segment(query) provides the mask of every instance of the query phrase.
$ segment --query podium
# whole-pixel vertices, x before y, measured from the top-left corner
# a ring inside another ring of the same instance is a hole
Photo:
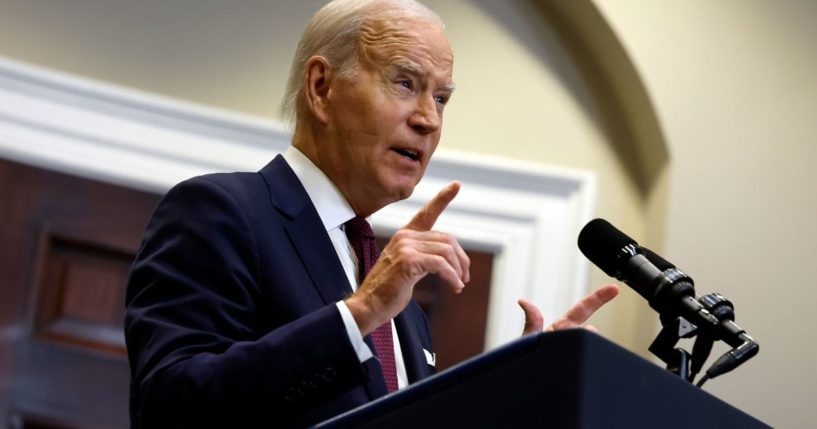
[[[355,428],[498,428],[513,427],[581,429],[602,428],[769,428],[765,424],[657,366],[605,339],[585,330],[569,330],[527,336],[490,352],[474,358],[400,391],[389,395],[317,425],[318,429]]]

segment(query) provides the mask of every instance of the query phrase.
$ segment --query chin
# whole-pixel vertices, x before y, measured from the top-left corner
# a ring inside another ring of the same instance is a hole
[[[380,186],[381,196],[388,201],[384,201],[386,205],[409,198],[422,177],[418,178],[413,175],[403,174],[384,178],[385,180],[380,180]]]
[[[419,182],[419,179],[415,179],[411,178],[413,179],[403,181],[403,182],[395,184],[393,189],[395,190],[394,194],[398,196],[398,200],[403,200],[408,198],[412,195],[414,190],[416,186]]]
[[[398,194],[398,198],[397,201],[405,200],[406,199],[410,197],[413,193],[414,187],[411,187],[411,188],[403,190]]]
[[[388,205],[396,202],[404,200],[408,198],[412,195],[414,190],[414,186],[391,186],[384,195],[386,200],[382,206]]]

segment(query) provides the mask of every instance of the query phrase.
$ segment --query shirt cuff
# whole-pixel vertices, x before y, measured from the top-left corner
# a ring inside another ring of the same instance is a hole
[[[360,363],[362,363],[375,356],[364,341],[357,324],[351,312],[348,308],[344,301],[340,301],[336,304],[344,323],[349,340],[355,351]]]

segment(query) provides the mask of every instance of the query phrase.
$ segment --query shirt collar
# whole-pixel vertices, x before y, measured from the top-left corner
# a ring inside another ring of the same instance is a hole
[[[355,216],[354,211],[338,189],[316,165],[294,146],[290,146],[282,155],[302,184],[316,209],[323,224],[327,231],[337,228]]]

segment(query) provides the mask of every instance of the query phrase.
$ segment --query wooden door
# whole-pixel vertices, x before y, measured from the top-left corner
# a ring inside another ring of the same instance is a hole
[[[151,194],[0,160],[0,297],[0,328],[3,334],[0,338],[0,415],[9,427],[41,428],[106,427],[128,427],[127,409],[129,376],[122,329],[124,295],[127,273],[148,219],[159,197]]]

